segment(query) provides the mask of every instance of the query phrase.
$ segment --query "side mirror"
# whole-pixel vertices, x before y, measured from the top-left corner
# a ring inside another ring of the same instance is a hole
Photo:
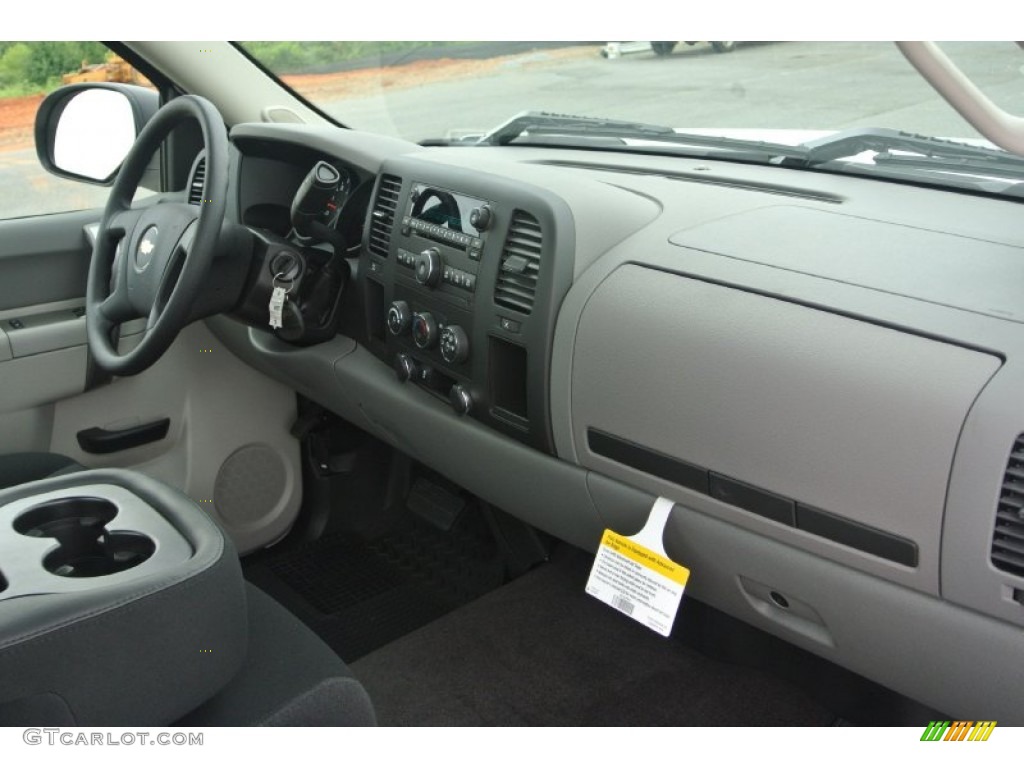
[[[62,87],[49,94],[40,105],[35,122],[35,138],[37,155],[42,166],[49,172],[61,177],[107,186],[112,183],[123,160],[142,128],[159,108],[159,96],[152,90],[138,86],[113,83],[82,83]]]

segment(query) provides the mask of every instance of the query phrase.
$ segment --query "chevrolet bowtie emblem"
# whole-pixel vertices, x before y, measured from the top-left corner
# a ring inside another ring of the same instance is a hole
[[[148,267],[152,255],[156,249],[156,242],[158,234],[158,230],[156,226],[150,226],[143,234],[138,244],[134,257],[134,267],[136,271],[140,273]]]

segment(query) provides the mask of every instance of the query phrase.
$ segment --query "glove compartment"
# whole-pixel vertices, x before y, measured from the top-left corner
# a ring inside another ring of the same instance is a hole
[[[667,496],[720,519],[830,559],[938,595],[939,552],[947,484],[958,437],[973,401],[1002,363],[993,355],[792,302],[628,263],[618,268],[596,288],[581,313],[573,353],[571,381],[572,431],[578,460],[586,467],[654,494]]]

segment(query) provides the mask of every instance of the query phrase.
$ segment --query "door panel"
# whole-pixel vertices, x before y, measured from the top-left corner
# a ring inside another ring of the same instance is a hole
[[[135,469],[176,487],[217,518],[244,552],[263,546],[284,534],[293,523],[301,502],[301,463],[298,443],[288,432],[296,416],[295,392],[251,369],[218,344],[203,322],[190,325],[157,363],[139,376],[116,379],[86,391],[89,362],[82,311],[91,246],[83,227],[100,220],[100,210],[0,221],[0,453],[47,450],[66,455],[87,467],[122,467]],[[107,454],[88,453],[79,445],[78,433],[91,429],[119,430],[165,419],[170,423],[165,437],[135,447]],[[121,350],[137,342],[146,320],[123,325]]]
[[[301,467],[298,443],[289,433],[296,416],[295,392],[249,368],[220,344],[202,321],[188,326],[155,365],[137,376],[116,379],[107,385],[55,404],[51,450],[71,457],[85,466],[130,467],[178,488],[219,520],[242,552],[264,546],[285,533],[296,517],[301,500]],[[167,419],[171,422],[165,438],[138,447],[107,454],[89,454],[78,444],[77,433],[94,428],[119,430]]]
[[[100,221],[102,211],[95,209],[69,213],[53,214],[0,221],[0,312],[37,305],[84,297],[91,248],[84,230],[84,225]]]
[[[11,413],[41,406],[82,392],[84,388],[87,353],[84,345],[9,360],[0,364],[0,413]],[[4,451],[9,449],[4,438]]]
[[[99,209],[0,221],[0,452],[47,450],[52,436],[53,402],[84,392],[88,357],[85,344],[85,321],[81,314],[91,248],[83,228],[85,224],[99,220]]]

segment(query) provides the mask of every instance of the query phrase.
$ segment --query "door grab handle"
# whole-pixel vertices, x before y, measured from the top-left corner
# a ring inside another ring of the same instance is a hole
[[[170,418],[165,418],[148,423],[115,430],[108,430],[97,427],[86,429],[77,433],[77,441],[82,450],[91,454],[107,454],[126,450],[163,439],[167,435],[170,424]]]

